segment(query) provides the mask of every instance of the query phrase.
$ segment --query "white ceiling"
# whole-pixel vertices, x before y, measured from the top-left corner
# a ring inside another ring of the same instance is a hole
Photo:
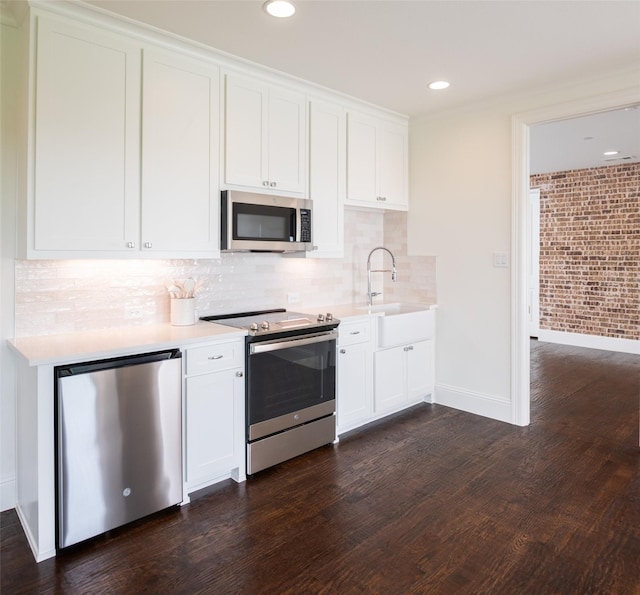
[[[640,106],[534,126],[530,129],[530,170],[532,174],[640,162]],[[617,155],[605,156],[604,151],[618,151]]]
[[[640,0],[563,1],[419,0],[295,0],[297,11],[291,19],[276,19],[264,13],[262,0],[86,0],[88,4],[128,17],[407,115],[415,116],[562,82],[566,80],[640,64]],[[553,170],[569,168],[561,158],[601,150],[596,140],[604,139],[624,151],[640,156],[640,134],[637,116],[633,121],[635,129],[617,139],[617,132],[630,115],[617,118],[582,123],[557,123],[539,127],[532,136],[542,152],[553,157]],[[452,83],[448,90],[437,92],[427,90],[427,82],[444,78]],[[590,145],[581,139],[586,135],[595,137]],[[563,133],[567,142],[557,143],[557,135]]]
[[[568,1],[449,1],[295,0],[298,9],[291,19],[275,19],[262,11],[262,1],[244,0],[89,0],[88,3],[160,28],[410,116],[486,99],[492,96],[550,84],[634,63],[640,63],[640,0]],[[440,93],[427,90],[426,83],[441,78],[451,81],[451,88]]]

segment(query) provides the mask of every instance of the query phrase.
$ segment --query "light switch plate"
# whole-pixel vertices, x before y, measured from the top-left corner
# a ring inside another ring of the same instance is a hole
[[[509,258],[507,252],[493,252],[493,266],[499,268],[509,268]]]

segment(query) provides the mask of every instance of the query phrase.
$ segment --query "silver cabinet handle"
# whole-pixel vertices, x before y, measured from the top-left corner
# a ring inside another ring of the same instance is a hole
[[[404,352],[411,351],[415,348],[412,346],[408,346],[404,348]]]
[[[237,371],[236,373],[236,377],[240,377],[239,378],[243,377],[243,372],[241,371]]]
[[[360,331],[352,331],[351,330],[350,335],[356,335],[360,334]]]
[[[135,248],[135,242],[128,242],[127,244],[127,248]]]
[[[152,243],[150,242],[145,242],[144,247],[147,248],[152,248]]]
[[[212,356],[210,356],[209,355],[208,360],[218,360],[223,358],[225,356],[221,355],[216,355]]]
[[[269,182],[265,180],[265,181],[262,182],[263,186],[269,186]]]
[[[343,354],[347,353],[346,352],[346,349],[340,349],[340,353]]]
[[[270,187],[276,187],[276,182],[271,182],[270,185]]]

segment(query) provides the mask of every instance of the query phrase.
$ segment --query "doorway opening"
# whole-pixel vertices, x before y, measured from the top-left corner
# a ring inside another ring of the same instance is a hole
[[[628,107],[632,107],[640,102],[640,94],[638,89],[632,88],[585,99],[556,105],[516,115],[512,117],[513,145],[512,238],[511,247],[514,265],[512,269],[511,288],[512,311],[511,318],[511,363],[512,422],[518,425],[528,425],[530,421],[530,383],[529,286],[530,236],[527,232],[529,219],[530,163],[530,130],[533,125],[558,121]]]

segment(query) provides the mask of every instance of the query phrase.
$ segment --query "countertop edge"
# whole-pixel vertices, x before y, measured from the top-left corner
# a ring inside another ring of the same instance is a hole
[[[56,365],[110,358],[183,347],[210,342],[242,339],[247,335],[246,331],[208,322],[199,322],[194,325],[184,326],[173,326],[167,323],[129,327],[120,327],[73,333],[8,339],[8,343],[12,350],[26,361],[29,366]]]

